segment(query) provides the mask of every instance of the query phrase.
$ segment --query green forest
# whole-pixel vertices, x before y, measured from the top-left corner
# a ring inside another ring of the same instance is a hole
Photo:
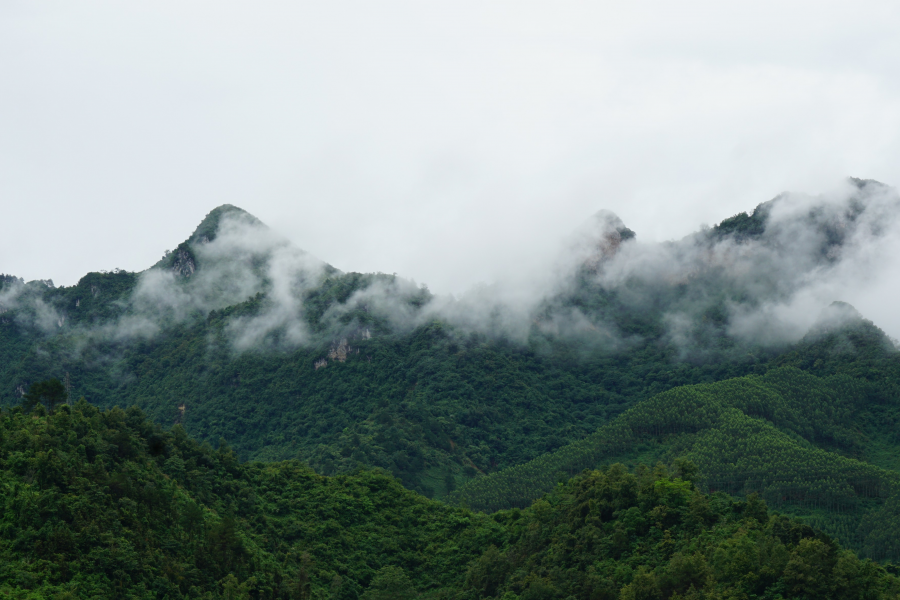
[[[0,533],[0,591],[9,598],[342,598],[381,599],[428,598],[456,599],[671,598],[899,598],[900,582],[893,567],[863,560],[817,529],[769,510],[759,494],[741,502],[722,492],[704,493],[695,485],[696,467],[688,461],[629,470],[620,464],[580,473],[524,509],[513,508],[488,514],[431,500],[402,487],[395,478],[377,469],[323,477],[299,461],[241,462],[226,442],[216,448],[192,440],[180,425],[167,430],[151,422],[137,408],[100,410],[83,401],[57,406],[51,415],[41,403],[29,413],[17,408],[0,413],[0,475],[4,491]]]
[[[429,496],[445,494],[447,484],[523,462],[585,437],[635,401],[678,385],[713,381],[760,370],[760,358],[694,363],[672,361],[677,350],[648,343],[623,355],[603,352],[579,356],[580,344],[549,339],[536,332],[526,345],[434,321],[399,333],[365,314],[349,316],[351,333],[335,340],[329,335],[311,347],[235,354],[225,340],[229,320],[261,310],[267,300],[264,295],[175,325],[154,339],[129,343],[90,340],[78,326],[49,338],[32,334],[10,321],[0,332],[5,359],[0,370],[7,405],[16,403],[22,384],[68,373],[75,393],[102,407],[136,404],[161,424],[181,423],[191,434],[214,443],[223,436],[243,459],[275,460],[300,457],[325,474],[347,471],[361,464],[388,469],[409,487]],[[135,281],[134,274],[121,272],[86,277],[76,287],[36,290],[51,301],[72,305],[92,289],[110,289],[109,298],[95,310],[82,300],[76,315],[86,323],[101,322],[121,307],[117,302]],[[391,281],[394,276],[332,275],[305,300],[309,320],[378,279]],[[326,358],[346,338],[346,356],[317,369],[316,362]],[[369,330],[369,340],[358,332]]]
[[[814,206],[788,223],[771,221],[779,198],[680,240],[646,249],[621,222],[597,232],[587,251],[524,312],[483,295],[451,301],[395,274],[344,273],[276,238],[256,218],[228,204],[212,211],[191,236],[145,272],[91,272],[72,287],[0,275],[0,416],[4,493],[2,590],[11,597],[270,598],[889,598],[898,597],[895,563],[900,562],[900,359],[897,343],[845,302],[824,305],[813,326],[787,337],[753,319],[774,302],[789,301],[803,281],[834,268],[880,183],[852,180],[858,191],[841,214]],[[798,227],[807,232],[801,258],[790,244]]]

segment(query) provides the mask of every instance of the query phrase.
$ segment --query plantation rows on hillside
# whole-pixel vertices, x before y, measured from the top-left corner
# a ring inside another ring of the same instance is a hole
[[[517,506],[526,506],[572,474],[608,462],[642,455],[666,460],[689,459],[699,468],[703,488],[738,495],[756,493],[781,510],[814,516],[822,528],[841,535],[843,540],[870,557],[900,559],[900,517],[896,509],[900,496],[900,474],[864,461],[868,441],[862,433],[847,426],[879,396],[876,384],[842,375],[822,379],[788,367],[773,370],[763,376],[750,376],[721,382],[676,388],[639,403],[589,437],[534,460],[469,482],[449,498],[476,509],[492,511]]]

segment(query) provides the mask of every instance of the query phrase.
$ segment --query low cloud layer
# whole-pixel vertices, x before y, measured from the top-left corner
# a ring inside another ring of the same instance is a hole
[[[896,337],[893,297],[879,297],[897,272],[900,249],[900,197],[893,187],[853,180],[821,196],[786,193],[752,211],[670,243],[645,242],[611,212],[601,211],[556,246],[560,249],[529,275],[474,287],[460,296],[433,294],[423,285],[391,275],[345,275],[296,247],[248,214],[235,208],[217,209],[192,238],[155,267],[140,274],[132,294],[117,302],[118,316],[103,322],[76,326],[66,319],[69,308],[53,304],[42,292],[50,282],[24,284],[11,280],[0,291],[0,319],[14,314],[20,325],[49,333],[67,332],[79,340],[77,347],[100,341],[123,343],[155,337],[168,328],[253,299],[244,309],[228,314],[224,332],[232,351],[279,350],[324,343],[374,327],[400,334],[433,321],[446,322],[462,333],[475,332],[525,343],[537,336],[574,341],[586,351],[618,352],[643,342],[646,335],[623,327],[622,313],[642,318],[657,314],[663,341],[683,349],[685,356],[702,354],[710,336],[723,335],[750,345],[779,346],[801,339],[834,300],[842,300],[858,306],[864,315]],[[356,276],[355,290],[322,307],[311,328],[305,303],[311,290],[324,295],[331,285],[345,285]]]
[[[896,251],[900,243],[900,197],[894,188],[873,182],[850,180],[824,194],[815,196],[788,192],[760,206],[755,213],[740,215],[713,229],[705,228],[678,241],[660,243],[644,242],[612,213],[601,211],[563,242],[555,260],[544,259],[552,268],[536,271],[530,276],[476,287],[458,298],[438,294],[416,309],[400,300],[416,292],[394,283],[388,288],[379,283],[357,293],[344,305],[334,305],[327,316],[336,317],[355,303],[364,303],[398,328],[413,327],[437,318],[463,329],[491,333],[524,342],[535,329],[548,335],[586,340],[611,351],[631,346],[635,336],[619,330],[599,312],[580,308],[571,298],[585,280],[596,286],[596,293],[614,293],[619,302],[637,311],[661,310],[669,341],[680,346],[698,346],[697,331],[708,324],[718,326],[736,340],[764,346],[782,345],[800,339],[833,301],[867,302],[877,310],[863,313],[893,335],[896,325],[890,297],[873,300],[880,287],[897,273]]]
[[[233,317],[225,330],[236,350],[261,348],[275,332],[282,344],[294,347],[308,340],[300,302],[307,290],[320,284],[325,264],[320,260],[293,246],[286,240],[242,211],[234,211],[220,219],[214,239],[196,239],[174,253],[168,253],[161,264],[140,274],[133,292],[126,298],[114,303],[120,314],[115,318],[89,325],[73,325],[67,322],[67,311],[79,309],[55,306],[47,302],[41,294],[49,284],[36,281],[27,285],[12,281],[0,291],[0,310],[13,311],[20,325],[37,329],[45,334],[68,333],[78,340],[77,348],[93,342],[112,342],[123,343],[154,338],[171,326],[206,316],[209,312],[239,304],[260,294],[266,299],[253,315]],[[169,256],[177,263],[173,266],[164,264]]]
[[[894,188],[874,183],[848,183],[820,196],[786,193],[757,209],[758,223],[749,216],[737,219],[748,228],[704,230],[677,242],[657,244],[626,243],[596,277],[603,287],[632,293],[634,303],[647,302],[647,297],[675,287],[683,290],[681,297],[674,298],[668,314],[673,335],[678,336],[706,310],[724,301],[729,335],[765,345],[796,341],[813,325],[824,308],[836,300],[873,299],[882,281],[895,279],[898,268],[896,249],[900,243],[900,198]],[[868,305],[877,308],[865,315],[892,332],[899,323],[891,315],[891,298],[883,297]],[[765,231],[752,231],[762,222]]]

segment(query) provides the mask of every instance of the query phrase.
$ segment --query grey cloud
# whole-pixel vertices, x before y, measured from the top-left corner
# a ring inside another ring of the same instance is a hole
[[[133,294],[121,303],[122,316],[101,325],[71,329],[79,350],[92,341],[126,342],[155,337],[168,327],[259,296],[259,303],[228,320],[224,330],[228,344],[237,352],[294,348],[355,334],[374,322],[400,334],[438,319],[463,332],[477,332],[527,344],[535,335],[573,340],[589,351],[617,352],[641,342],[641,337],[620,331],[613,315],[571,300],[578,295],[613,294],[630,311],[656,311],[666,331],[664,341],[681,349],[682,357],[701,357],[712,350],[703,346],[721,331],[737,341],[767,346],[782,345],[802,338],[830,302],[858,294],[886,279],[884,258],[900,248],[900,197],[894,189],[876,183],[850,182],[823,195],[784,194],[760,206],[756,212],[712,229],[706,228],[677,241],[659,243],[643,242],[614,214],[601,210],[561,243],[557,258],[547,258],[526,277],[515,277],[473,287],[459,297],[433,293],[409,280],[386,275],[363,276],[368,283],[344,301],[330,304],[312,332],[303,306],[308,291],[341,274],[239,209],[223,211],[214,223],[205,222],[179,254],[142,273]],[[0,307],[19,306],[27,296],[29,324],[48,333],[60,329],[66,316],[38,298],[23,293],[27,286],[7,286],[0,294]]]
[[[132,300],[135,310],[142,315],[152,314],[180,321],[197,312],[202,314],[239,303],[259,293],[265,293],[266,299],[260,313],[234,318],[228,323],[227,334],[237,351],[259,347],[277,331],[280,345],[297,346],[308,338],[302,312],[302,297],[306,290],[319,284],[325,265],[322,261],[297,248],[255,219],[242,212],[229,212],[220,218],[212,241],[202,237],[189,245],[198,262],[196,270],[186,279],[171,270],[153,269],[143,274]]]
[[[598,212],[564,242],[552,269],[521,278],[475,286],[458,298],[447,295],[431,296],[421,308],[407,301],[418,289],[412,284],[399,279],[378,282],[358,292],[344,305],[333,305],[325,317],[336,321],[355,306],[363,305],[401,331],[438,319],[467,331],[479,331],[525,343],[534,330],[545,335],[579,340],[612,352],[640,341],[634,336],[624,336],[610,320],[566,303],[567,296],[577,292],[579,277],[587,277],[634,310],[660,310],[668,342],[698,356],[710,351],[703,348],[704,336],[716,335],[716,326],[736,340],[772,347],[797,341],[813,326],[823,307],[888,276],[883,267],[883,257],[900,242],[900,199],[895,189],[872,182],[848,182],[820,196],[786,193],[760,206],[754,215],[737,218],[738,226],[730,230],[727,223],[715,229],[703,229],[678,241],[655,243],[640,242],[618,217],[607,211]]]
[[[22,326],[35,328],[46,334],[55,332],[65,325],[66,319],[65,315],[59,312],[51,305],[47,304],[41,296],[45,288],[53,288],[53,283],[49,280],[39,280],[26,283],[11,278],[0,290],[0,315],[13,311],[16,321]]]
[[[689,331],[702,310],[724,299],[728,312],[728,334],[741,339],[767,345],[796,341],[808,330],[823,307],[853,291],[857,294],[873,282],[892,276],[886,264],[900,238],[900,199],[895,189],[874,183],[848,184],[821,196],[786,193],[756,209],[766,216],[764,230],[748,236],[739,230],[723,236],[712,230],[702,231],[676,242],[658,244],[628,243],[605,264],[597,279],[602,286],[631,293],[637,281],[644,286],[633,301],[642,302],[641,293],[650,294],[680,286],[689,289],[686,301],[671,307],[668,319],[672,339],[683,346],[691,343]]]

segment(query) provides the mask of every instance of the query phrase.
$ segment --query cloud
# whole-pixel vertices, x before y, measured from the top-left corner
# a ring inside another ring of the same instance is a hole
[[[319,285],[327,265],[311,255],[296,248],[285,239],[242,211],[233,211],[218,218],[213,237],[199,236],[180,249],[191,268],[168,266],[165,260],[140,274],[135,288],[128,297],[115,302],[119,316],[89,325],[66,324],[66,315],[40,294],[47,285],[42,282],[8,285],[0,291],[0,305],[5,310],[16,309],[14,313],[21,325],[35,328],[46,334],[61,331],[67,334],[74,342],[73,352],[77,355],[94,342],[126,343],[155,337],[174,325],[204,317],[211,311],[237,305],[262,293],[266,299],[255,314],[235,317],[228,322],[226,334],[236,350],[259,348],[276,332],[281,344],[293,347],[306,341],[307,335],[302,309],[302,299],[307,290]]]
[[[326,266],[322,261],[295,247],[282,237],[243,211],[235,210],[224,214],[216,222],[212,238],[195,234],[185,255],[192,263],[188,277],[174,269],[154,268],[142,274],[138,285],[130,300],[130,310],[143,319],[152,319],[158,322],[181,322],[191,317],[244,302],[258,294],[265,294],[265,300],[255,314],[238,316],[229,321],[226,333],[237,351],[261,347],[276,335],[279,344],[293,347],[306,341],[307,333],[302,311],[302,299],[306,291],[319,285]],[[120,321],[119,327],[129,328],[131,321],[127,318]]]
[[[895,189],[874,182],[848,181],[818,196],[787,192],[759,206],[754,213],[738,215],[714,228],[704,228],[680,240],[660,243],[643,242],[613,213],[601,210],[560,243],[556,257],[545,257],[539,264],[548,266],[530,274],[478,285],[457,297],[447,294],[433,294],[413,282],[394,276],[372,276],[344,301],[331,304],[320,319],[320,334],[337,338],[361,327],[361,312],[399,334],[437,319],[463,332],[477,332],[526,344],[535,333],[550,338],[567,339],[595,351],[616,352],[641,342],[641,336],[621,330],[621,312],[658,316],[665,330],[664,340],[682,350],[682,356],[702,357],[715,351],[716,336],[724,335],[740,343],[777,347],[800,339],[816,321],[817,315],[834,301],[857,295],[888,278],[891,270],[883,258],[900,244],[900,197]],[[242,333],[231,336],[240,350],[251,349],[278,330],[293,345],[309,343],[315,338],[307,331],[302,313],[302,294],[320,281],[312,277],[308,286],[290,283],[299,258],[285,254],[278,269],[270,269],[271,297],[261,315],[235,320],[229,327]],[[603,307],[612,302],[619,308]]]
[[[28,328],[34,328],[45,334],[54,333],[65,324],[66,318],[44,299],[43,294],[46,290],[53,288],[53,282],[49,280],[32,281],[26,284],[17,278],[4,276],[0,286],[0,318],[8,319],[11,317],[1,317],[5,313],[10,313],[19,325]]]
[[[394,275],[341,273],[288,241],[242,210],[227,206],[212,212],[189,241],[157,265],[141,274],[132,295],[119,302],[120,316],[104,323],[68,329],[80,350],[93,341],[127,342],[155,337],[173,325],[204,317],[210,312],[253,300],[226,317],[225,339],[233,351],[280,350],[324,343],[364,331],[401,334],[438,320],[464,335],[473,332],[525,344],[551,339],[567,340],[588,352],[619,352],[653,339],[677,347],[682,358],[703,359],[716,355],[724,338],[740,345],[780,346],[800,339],[815,323],[820,312],[835,300],[852,301],[882,287],[897,264],[884,259],[900,255],[900,199],[895,188],[854,179],[818,196],[787,193],[711,228],[704,227],[678,241],[644,242],[613,213],[601,210],[563,240],[530,273],[475,286],[459,296],[432,293],[424,286]],[[37,295],[23,295],[28,286],[12,285],[0,291],[0,306],[19,306],[28,297],[27,324],[47,333],[60,330],[67,316]],[[878,323],[887,304],[869,315]],[[627,323],[644,322],[637,330]]]
[[[280,243],[266,250],[268,259],[264,267],[266,287],[266,301],[260,313],[249,317],[239,317],[228,322],[227,333],[237,351],[259,348],[274,334],[278,334],[277,344],[286,347],[295,347],[307,341],[309,336],[303,312],[303,298],[306,292],[321,284],[325,264],[306,253]]]
[[[699,344],[690,333],[705,316],[703,312],[721,304],[726,308],[727,333],[737,339],[765,345],[782,344],[798,340],[811,327],[820,311],[835,300],[864,296],[883,281],[893,279],[897,271],[893,256],[900,240],[900,197],[895,189],[872,182],[848,182],[822,195],[784,194],[758,208],[754,216],[742,215],[714,230],[703,230],[679,241],[659,244],[634,243],[625,245],[604,265],[596,280],[604,289],[613,290],[635,306],[649,306],[654,302],[664,302],[671,339],[680,346]],[[883,306],[877,317],[884,317]]]

